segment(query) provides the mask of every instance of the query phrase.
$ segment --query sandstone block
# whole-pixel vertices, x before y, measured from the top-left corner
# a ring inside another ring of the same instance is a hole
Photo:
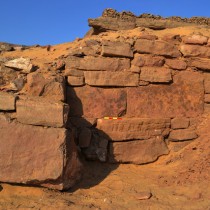
[[[83,77],[73,76],[68,76],[67,80],[68,84],[68,85],[73,86],[83,86],[85,84],[84,77],[83,75]]]
[[[92,71],[122,71],[130,68],[130,60],[127,58],[116,58],[100,57],[96,57],[86,56],[83,58],[76,57],[72,56],[71,56],[67,58],[66,59],[66,68],[73,69],[85,70]]]
[[[38,98],[28,99],[27,97],[26,99],[22,99],[17,101],[16,109],[17,111],[17,120],[22,123],[26,124],[35,125],[39,125],[55,127],[64,127],[66,123],[69,110],[69,106],[66,104],[59,102],[54,102]]]
[[[182,53],[185,57],[197,57],[210,58],[210,48],[206,46],[194,45],[188,45],[184,44],[186,45],[181,45],[180,49]]]
[[[124,141],[136,139],[148,139],[157,136],[164,136],[168,134],[169,132],[170,123],[170,119],[166,119],[142,118],[122,118],[122,120],[112,120],[98,119],[97,122],[97,128],[105,133],[109,136],[111,141]]]
[[[97,32],[109,30],[113,30],[115,31],[122,30],[126,30],[133,29],[137,26],[136,25],[135,21],[128,21],[114,18],[108,17],[98,17],[100,18],[92,19],[88,19],[89,25],[90,26],[92,26],[95,30]]]
[[[127,110],[126,115],[127,117],[154,118],[163,118],[167,117],[171,118],[176,117],[194,117],[198,116],[203,113],[204,100],[203,73],[197,72],[179,71],[173,78],[173,83],[169,85],[154,84],[147,86],[141,86],[133,88],[127,88]]]
[[[204,82],[205,93],[210,93],[210,81],[206,80]]]
[[[141,70],[140,67],[132,65],[130,69],[128,70],[134,73],[140,73]]]
[[[171,128],[174,129],[179,129],[188,128],[190,123],[189,119],[187,118],[175,118],[171,120]]]
[[[184,148],[188,145],[193,142],[193,140],[189,140],[187,141],[173,142],[171,141],[168,146],[169,150],[173,152],[177,152]]]
[[[181,60],[171,59],[167,59],[166,61],[166,65],[173,69],[178,70],[185,70],[187,67],[187,63],[185,61]]]
[[[172,141],[182,141],[191,140],[197,138],[198,136],[195,132],[195,131],[187,129],[182,129],[178,130],[173,130],[170,132],[169,139]]]
[[[133,60],[132,60],[131,64],[137,66],[141,67],[146,66],[158,66],[160,67],[164,65],[165,61],[165,59],[164,58],[160,56],[146,55],[136,53]]]
[[[87,86],[82,86],[84,87],[74,87],[76,88],[68,87],[67,90],[67,102],[71,108],[70,109],[70,116],[80,116],[84,115],[85,119],[90,118],[100,118],[106,116],[116,116],[120,115],[124,113],[126,109],[126,90],[121,88],[109,89],[111,88],[99,88]]]
[[[193,67],[195,67],[202,70],[209,71],[210,71],[210,59],[195,58],[191,58],[189,62],[189,65]]]
[[[169,43],[164,41],[157,41],[141,39],[138,39],[135,44],[134,47],[137,51],[137,52],[142,53],[151,54],[160,55],[168,57],[180,57],[181,55],[181,54],[175,45]]]
[[[80,70],[72,69],[65,69],[65,76],[75,76],[80,77],[84,76],[84,72]]]
[[[19,58],[5,62],[4,65],[7,67],[14,68],[20,70],[21,70],[25,73],[29,73],[32,72],[33,68],[33,64],[32,66],[31,62],[29,58],[21,58],[23,57]]]
[[[137,74],[130,72],[118,72],[100,71],[87,71],[83,74],[85,74],[85,80],[86,84],[93,86],[120,86],[138,86],[139,80],[139,74]]]
[[[204,99],[205,103],[210,103],[210,94],[205,94],[205,98]]]
[[[0,181],[3,182],[34,185],[47,187],[49,188],[61,190],[67,189],[73,186],[81,177],[81,164],[78,157],[75,143],[71,132],[61,128],[45,128],[38,126],[25,125],[18,123],[9,123],[7,120],[0,117],[0,132],[1,136],[0,141],[1,145],[0,150]]]
[[[163,138],[158,136],[158,137],[153,138],[146,140],[140,140],[124,142],[114,142],[110,144],[109,158],[109,162],[114,163],[127,163],[142,164],[149,163],[153,162],[157,160],[159,156],[164,155],[169,153],[168,149],[163,139]]]
[[[65,101],[65,81],[63,77],[59,76],[53,76],[49,74],[44,74],[36,72],[34,72],[27,75],[27,94],[31,96],[42,96],[49,99],[57,101]]]
[[[127,57],[132,58],[133,56],[133,51],[131,49],[131,45],[129,43],[117,42],[105,41],[102,46],[102,55],[104,56],[108,56],[113,57],[111,56],[122,57]]]
[[[163,67],[162,68],[154,67],[142,67],[141,69],[140,78],[141,80],[150,82],[159,83],[167,83],[172,81],[171,70],[167,68]]]
[[[182,37],[182,41],[186,44],[194,44],[203,45],[207,44],[208,40],[208,37],[202,35],[196,34],[191,35]]]
[[[9,111],[15,110],[16,108],[16,102],[17,96],[13,95],[14,94],[4,92],[0,92],[0,110]]]

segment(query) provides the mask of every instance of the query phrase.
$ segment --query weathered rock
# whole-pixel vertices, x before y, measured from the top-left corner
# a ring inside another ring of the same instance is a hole
[[[86,71],[85,73],[84,71],[85,79],[85,83],[92,86],[133,86],[138,86],[139,80],[139,74],[136,74],[128,71],[126,72],[119,72],[101,71]]]
[[[194,141],[192,140],[187,140],[189,141],[184,141],[174,142],[170,141],[168,147],[170,151],[174,152],[178,152],[179,151]]]
[[[136,139],[148,139],[157,136],[164,136],[169,134],[170,120],[165,118],[161,119],[147,118],[123,118],[120,120],[112,120],[98,119],[97,122],[97,127],[98,129],[103,131],[110,139],[110,141],[124,141]]]
[[[16,104],[17,116],[17,120],[22,123],[32,125],[39,125],[57,127],[64,127],[66,123],[69,110],[69,106],[68,105],[61,102],[54,102],[38,97],[36,98],[29,98],[18,100]]]
[[[139,35],[138,38],[141,39],[153,40],[157,40],[158,38],[158,36],[151,34],[145,33],[143,33]]]
[[[181,54],[175,45],[169,43],[164,41],[157,41],[141,39],[138,39],[135,44],[134,47],[137,51],[137,52],[142,53],[151,54],[160,55],[168,57],[180,57],[181,55]]]
[[[15,70],[4,66],[0,66],[0,86],[3,85],[8,85],[13,81],[18,78],[18,72]]]
[[[204,85],[205,93],[210,93],[210,74],[209,73],[205,73],[204,76]]]
[[[185,23],[176,21],[166,20],[165,18],[165,20],[149,18],[136,18],[136,26],[139,27],[143,27],[152,29],[157,30],[162,30],[168,28],[174,28],[184,26],[188,26],[189,24],[190,23]]]
[[[56,101],[65,101],[65,81],[63,77],[59,76],[52,76],[47,74],[37,73],[39,72],[34,72],[27,75],[27,94],[31,96],[42,96],[46,98],[49,98]]]
[[[210,104],[206,104],[208,103],[204,104],[204,111],[206,114],[210,114]]]
[[[210,59],[195,58],[191,58],[188,63],[190,66],[195,67],[202,70],[209,71],[210,71]]]
[[[197,138],[198,136],[195,132],[195,131],[187,129],[182,129],[178,130],[173,130],[170,132],[169,139],[172,141],[182,141],[191,140]]]
[[[131,64],[139,67],[148,66],[156,66],[160,67],[164,65],[165,61],[165,59],[163,57],[150,55],[145,55],[136,53],[133,60],[132,60]]]
[[[22,77],[18,78],[12,81],[10,84],[12,83],[17,91],[18,91],[22,90],[25,84],[25,82],[24,78],[20,78]]]
[[[140,140],[124,142],[114,142],[110,144],[109,158],[109,162],[114,163],[127,163],[142,164],[149,163],[153,162],[157,160],[159,156],[164,155],[169,153],[168,149],[162,137],[159,136],[157,137],[146,140]]]
[[[13,94],[5,92],[0,92],[0,110],[9,111],[11,111],[16,109],[16,102],[17,96],[13,95]]]
[[[144,191],[146,192],[138,192],[135,197],[137,198],[135,199],[142,200],[147,200],[151,198],[152,197],[152,193],[150,192]]]
[[[23,57],[19,58],[5,62],[4,64],[7,68],[8,67],[16,69],[21,70],[25,73],[29,73],[32,72],[34,67],[31,62],[29,58],[21,58]]]
[[[205,94],[205,96],[204,100],[206,103],[210,103],[210,94]]]
[[[181,45],[180,49],[182,53],[185,57],[195,57],[210,58],[210,48],[206,46],[194,45],[188,45],[184,44],[186,45]]]
[[[203,77],[202,73],[197,72],[179,71],[173,78],[173,83],[169,85],[156,85],[142,86],[134,88],[127,88],[127,117],[140,117],[142,118],[147,117],[156,118],[171,117],[169,118],[178,117],[195,117],[203,113],[203,107],[204,103],[203,100],[204,96]],[[191,84],[193,80],[193,85]]]
[[[97,57],[85,56],[84,58],[80,58],[71,56],[67,58],[66,59],[66,67],[72,69],[76,69],[92,71],[120,71],[125,70],[130,68],[130,60],[126,58],[115,58]]]
[[[76,147],[71,132],[60,128],[43,128],[39,126],[24,125],[19,123],[9,123],[7,120],[0,116],[0,132],[1,136],[0,141],[1,145],[0,150],[0,181],[3,182],[27,184],[42,186],[54,189],[63,190],[71,187],[81,178],[81,164],[78,158]]]
[[[111,56],[120,57],[128,57],[132,58],[133,57],[133,53],[131,49],[131,45],[129,43],[117,42],[105,41],[104,43],[103,41],[102,50],[102,55],[104,56],[108,56],[113,57]]]
[[[65,76],[75,76],[80,77],[84,76],[84,72],[80,70],[72,69],[65,69]]]
[[[166,65],[173,69],[178,70],[185,70],[187,67],[187,63],[186,62],[182,60],[170,59],[166,59]]]
[[[83,77],[73,76],[68,76],[67,80],[68,84],[68,85],[73,86],[83,86],[85,83],[84,75]]]
[[[190,123],[189,118],[175,118],[171,120],[171,128],[174,129],[179,129],[188,128]]]
[[[208,37],[201,35],[197,34],[193,34],[191,35],[182,37],[182,41],[186,44],[194,44],[203,45],[207,44],[208,40]]]
[[[111,30],[117,31],[118,30],[126,30],[133,29],[137,26],[136,25],[135,21],[129,21],[118,19],[113,18],[109,17],[100,17],[96,19],[88,19],[89,26],[93,27],[96,34],[104,31]]]
[[[105,88],[107,89],[87,86],[83,86],[83,87],[74,88],[70,87],[67,88],[67,102],[71,108],[70,109],[70,116],[80,116],[84,115],[85,118],[100,118],[106,116],[118,116],[124,113],[126,109],[126,90],[119,88],[113,89]]]
[[[167,68],[163,67],[142,67],[141,70],[140,79],[144,81],[152,82],[153,83],[168,83],[172,81],[171,70]]]
[[[89,146],[91,142],[91,135],[92,137],[91,130],[89,128],[83,127],[85,128],[82,128],[79,134],[79,145],[81,148],[85,148]]]
[[[134,73],[140,73],[141,70],[139,66],[135,66],[133,64],[129,70],[130,71]]]

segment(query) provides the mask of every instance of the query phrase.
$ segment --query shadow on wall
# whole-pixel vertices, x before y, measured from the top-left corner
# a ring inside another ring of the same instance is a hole
[[[77,95],[73,87],[67,87],[67,103],[69,104],[70,108],[69,116],[68,117],[67,128],[73,128],[75,137],[75,141],[79,151],[81,155],[81,160],[83,164],[82,180],[79,183],[79,184],[69,190],[69,193],[81,188],[86,189],[98,185],[102,181],[114,170],[120,165],[118,164],[111,164],[107,163],[109,147],[109,141],[111,138],[105,133],[103,131],[96,128],[96,119],[86,119],[82,117],[84,113],[83,110],[83,105],[80,99]]]

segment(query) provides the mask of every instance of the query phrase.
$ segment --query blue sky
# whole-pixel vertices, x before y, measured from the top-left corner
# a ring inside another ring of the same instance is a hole
[[[184,17],[199,16],[203,16],[210,17],[210,0],[176,0],[172,1],[170,0],[5,0],[7,1],[1,0],[0,7],[1,10],[0,15],[0,41],[13,43],[30,45],[37,44],[45,45],[50,44],[55,44],[72,41],[77,37],[82,37],[89,29],[87,20],[90,18],[95,18],[101,16],[102,12],[105,8],[113,8],[119,11],[124,11],[122,10],[130,11],[137,15],[144,13],[150,13],[165,16],[180,16]]]

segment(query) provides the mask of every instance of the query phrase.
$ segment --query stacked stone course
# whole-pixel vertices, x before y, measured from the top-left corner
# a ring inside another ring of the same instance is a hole
[[[26,93],[21,93],[18,89],[0,92],[0,128],[1,142],[4,146],[0,150],[0,170],[4,172],[0,174],[0,181],[36,184],[62,190],[71,187],[80,176],[81,170],[81,164],[78,156],[80,152],[89,160],[99,160],[103,162],[144,164],[154,162],[162,155],[166,155],[171,151],[176,151],[176,144],[180,148],[198,137],[196,130],[200,117],[205,113],[210,113],[210,54],[209,37],[195,34],[182,37],[178,35],[174,36],[177,41],[172,42],[169,36],[159,37],[146,33],[141,33],[138,38],[131,38],[127,41],[111,40],[100,40],[94,37],[86,38],[79,47],[71,48],[68,56],[62,59],[61,63],[65,63],[65,72],[56,74],[26,71],[22,72],[25,83]],[[7,70],[8,68],[17,71],[14,66],[10,67],[2,61],[1,69]],[[122,20],[110,26],[114,28],[126,23]],[[6,178],[4,174],[10,174]],[[103,117],[112,117],[108,119]]]

